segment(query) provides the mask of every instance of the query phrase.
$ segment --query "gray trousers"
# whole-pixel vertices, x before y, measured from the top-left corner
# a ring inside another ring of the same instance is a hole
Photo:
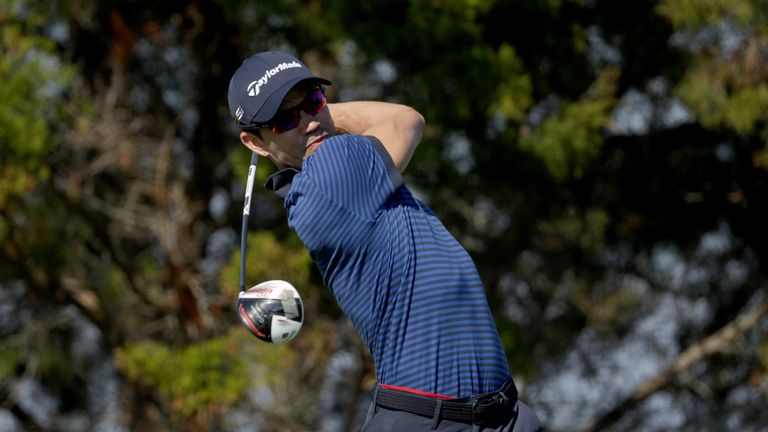
[[[449,432],[537,432],[543,430],[537,417],[530,407],[518,400],[516,404],[509,406],[508,415],[502,423],[482,426],[441,419],[436,419],[406,412],[378,406],[373,402],[369,408],[367,418],[360,432],[411,432],[426,431]]]

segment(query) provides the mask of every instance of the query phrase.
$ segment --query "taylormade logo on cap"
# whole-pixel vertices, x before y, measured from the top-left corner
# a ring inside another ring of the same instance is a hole
[[[286,53],[275,51],[266,51],[255,54],[243,61],[231,78],[228,90],[228,102],[231,116],[240,127],[263,124],[270,120],[279,109],[283,99],[294,86],[305,80],[310,80],[325,85],[331,85],[330,81],[312,74],[308,68],[298,58]]]
[[[302,66],[299,62],[295,61],[289,63],[281,63],[275,67],[271,69],[266,71],[263,76],[259,79],[251,82],[247,87],[247,94],[250,96],[255,96],[259,95],[260,91],[260,87],[267,84],[270,78],[274,76],[280,72],[287,69],[294,68],[301,68]]]

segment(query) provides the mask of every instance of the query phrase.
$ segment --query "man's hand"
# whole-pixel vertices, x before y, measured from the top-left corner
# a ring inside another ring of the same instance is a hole
[[[328,104],[336,127],[354,134],[374,136],[382,142],[400,172],[404,171],[411,159],[416,147],[421,139],[425,124],[423,116],[408,106],[383,102],[363,101]]]

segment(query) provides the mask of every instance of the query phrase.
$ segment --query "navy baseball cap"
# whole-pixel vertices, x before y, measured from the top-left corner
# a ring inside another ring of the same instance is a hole
[[[268,51],[256,54],[245,60],[232,76],[229,86],[228,95],[229,106],[232,117],[239,126],[244,127],[268,122],[274,116],[287,93],[297,84],[302,81],[311,80],[330,86],[330,81],[313,75],[303,63],[290,54],[273,51]]]

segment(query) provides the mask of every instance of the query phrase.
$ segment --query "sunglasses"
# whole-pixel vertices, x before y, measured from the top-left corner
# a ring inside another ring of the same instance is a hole
[[[296,106],[278,111],[272,119],[268,123],[256,125],[242,130],[250,130],[264,128],[269,128],[275,134],[281,134],[289,131],[295,128],[299,125],[301,118],[300,110],[312,116],[314,116],[321,112],[327,105],[324,86],[316,85],[311,93],[305,97],[303,101]]]

